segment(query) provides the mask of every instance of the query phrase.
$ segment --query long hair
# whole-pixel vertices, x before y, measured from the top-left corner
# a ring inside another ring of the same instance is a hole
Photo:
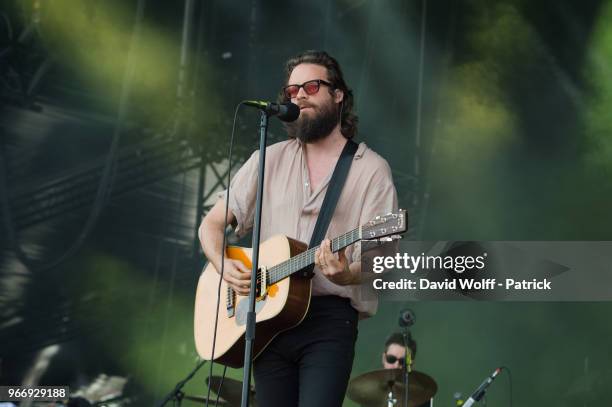
[[[344,96],[341,105],[340,119],[341,133],[348,139],[353,138],[357,133],[358,116],[353,113],[354,101],[352,90],[348,88],[343,76],[340,66],[336,59],[332,57],[324,51],[309,50],[303,52],[287,61],[285,65],[285,73],[286,71],[285,84],[286,84],[293,70],[297,65],[304,64],[314,64],[322,66],[326,68],[328,77],[328,81],[332,84],[333,89],[329,89],[330,94],[334,94],[335,88],[343,91]],[[285,103],[289,101],[281,90],[278,98],[281,103]]]

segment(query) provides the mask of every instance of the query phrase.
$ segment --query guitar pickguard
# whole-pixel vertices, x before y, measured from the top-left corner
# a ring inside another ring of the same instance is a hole
[[[236,325],[241,326],[246,324],[247,316],[248,311],[249,307],[248,297],[245,297],[238,302],[236,309],[235,317],[235,321]],[[266,302],[265,298],[256,300],[255,306],[255,314],[259,313],[264,307]]]

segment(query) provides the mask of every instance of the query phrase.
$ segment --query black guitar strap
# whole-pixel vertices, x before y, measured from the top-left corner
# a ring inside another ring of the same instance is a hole
[[[314,230],[308,247],[313,247],[321,243],[325,236],[343,188],[355,154],[358,148],[358,144],[349,139],[345,145],[335,167],[314,228]],[[303,269],[300,273],[303,277],[313,277],[314,264]]]

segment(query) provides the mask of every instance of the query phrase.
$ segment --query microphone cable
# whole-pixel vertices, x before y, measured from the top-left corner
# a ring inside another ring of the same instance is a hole
[[[501,366],[502,370],[507,372],[507,374],[509,382],[509,389],[510,393],[509,397],[510,407],[514,406],[513,405],[513,382],[511,372],[509,368],[505,366]]]
[[[223,372],[221,376],[221,379],[218,386],[217,391],[217,395],[215,401],[214,407],[218,407],[218,404],[220,396],[221,389],[224,381],[227,369],[227,366],[224,366]]]
[[[209,370],[209,378],[207,386],[206,407],[209,407],[209,400],[210,396],[214,361],[214,356],[218,326],[218,321],[221,293],[221,288],[224,272],[224,264],[226,251],[227,231],[227,224],[225,224],[222,243],[222,247],[221,270],[219,270],[220,277],[217,289],[217,299],[214,325],[213,332],[213,340]],[[231,177],[232,161],[232,154],[237,118],[240,107],[247,101],[241,101],[235,108],[229,146],[228,157],[227,188],[225,198],[225,206],[224,223],[227,222],[227,218],[229,213],[229,197]],[[223,372],[222,380],[224,379],[226,372],[226,367]],[[218,404],[215,401],[215,406]]]

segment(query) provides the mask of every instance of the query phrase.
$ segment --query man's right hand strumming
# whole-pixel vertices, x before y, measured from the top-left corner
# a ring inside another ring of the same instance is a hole
[[[225,202],[222,198],[213,206],[202,222],[199,229],[199,235],[203,250],[208,259],[212,262],[219,274],[221,274],[221,262],[223,247],[223,236],[226,226],[234,223],[236,219],[234,215],[230,210],[225,220]],[[232,259],[225,257],[224,261],[223,280],[240,295],[248,295],[249,291],[251,272],[241,261]]]
[[[223,280],[240,295],[246,296],[249,294],[249,290],[251,277],[251,270],[244,265],[241,261],[227,258],[225,258],[224,261]],[[218,273],[221,273],[221,267],[217,268]]]

